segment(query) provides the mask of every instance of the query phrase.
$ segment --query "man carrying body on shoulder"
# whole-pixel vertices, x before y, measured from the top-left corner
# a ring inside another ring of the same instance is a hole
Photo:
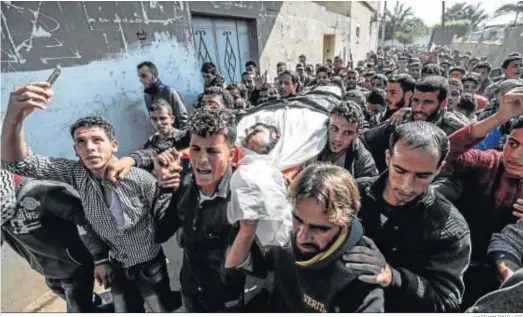
[[[443,167],[449,150],[448,138],[442,130],[433,124],[421,120],[400,125],[389,138],[389,147],[386,152],[386,161],[389,169],[379,177],[359,180],[362,197],[362,207],[358,213],[367,234],[377,245],[377,249],[367,248],[352,252],[344,258],[350,268],[366,272],[359,279],[368,283],[381,285],[385,292],[385,312],[457,312],[464,292],[463,273],[469,265],[471,249],[470,233],[466,221],[456,208],[431,185]]]
[[[143,62],[137,67],[140,80],[144,86],[144,96],[146,107],[149,109],[152,103],[159,98],[163,99],[168,102],[172,108],[172,112],[175,118],[174,127],[177,129],[183,130],[187,124],[188,118],[187,110],[179,93],[172,88],[162,83],[162,82],[158,77],[158,71],[155,65],[150,62]]]
[[[154,241],[153,228],[153,217],[155,213],[155,203],[159,197],[156,180],[148,172],[132,168],[127,179],[112,185],[105,180],[107,167],[114,158],[118,147],[113,126],[102,117],[94,116],[80,118],[72,125],[70,131],[74,141],[74,150],[79,160],[47,157],[35,154],[27,146],[22,128],[23,121],[36,109],[44,109],[52,96],[49,82],[39,82],[17,88],[11,94],[2,132],[2,160],[11,172],[26,176],[62,182],[70,185],[77,190],[83,205],[85,217],[93,229],[109,247],[109,253],[101,258],[95,257],[95,277],[103,281],[106,288],[111,287],[116,312],[143,312],[144,300],[153,312],[165,312],[171,310],[172,301],[164,254],[160,245]]]
[[[230,191],[229,184],[233,171],[232,162],[235,152],[234,145],[236,137],[236,128],[234,116],[230,109],[207,107],[198,109],[190,121],[191,138],[190,153],[191,168],[182,174],[179,186],[171,200],[169,206],[156,222],[155,232],[157,241],[162,242],[167,241],[179,228],[183,228],[182,239],[184,254],[180,275],[183,311],[190,312],[210,312],[241,311],[244,307],[245,276],[234,276],[225,282],[222,278],[222,270],[225,264],[226,252],[236,235],[238,229],[228,222],[227,209],[230,202]],[[171,166],[178,163],[169,161],[169,153],[161,153],[167,174]]]
[[[377,285],[366,284],[357,279],[360,272],[348,268],[343,265],[342,255],[352,250],[356,250],[362,246],[369,247],[373,246],[372,241],[363,236],[363,228],[357,217],[359,206],[359,195],[357,185],[354,179],[346,170],[330,164],[321,163],[311,165],[301,172],[292,183],[290,189],[291,202],[294,206],[291,238],[287,245],[269,247],[261,264],[257,265],[255,259],[247,258],[237,271],[249,274],[267,275],[265,268],[274,273],[275,289],[269,308],[274,312],[337,312],[346,313],[383,312],[383,290]],[[249,223],[243,222],[242,227],[250,228]]]
[[[327,123],[328,135],[328,142],[322,152],[315,158],[306,163],[305,166],[318,162],[329,162],[345,169],[355,178],[377,176],[378,172],[375,166],[373,158],[358,138],[360,131],[360,126],[364,118],[360,111],[359,106],[350,101],[338,104],[331,112],[330,117]]]

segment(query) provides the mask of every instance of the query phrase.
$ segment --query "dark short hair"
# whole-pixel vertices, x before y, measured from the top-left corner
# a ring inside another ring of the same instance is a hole
[[[336,105],[330,112],[330,116],[336,115],[344,118],[348,122],[357,124],[358,128],[362,125],[364,118],[359,105],[352,101],[343,101]]]
[[[397,75],[393,75],[390,79],[389,77],[389,84],[394,83],[399,83],[403,93],[409,92],[414,92],[416,85],[416,80],[411,75],[407,74],[401,74]]]
[[[369,71],[365,73],[364,72],[363,77],[372,77],[376,75],[377,74],[373,71]]]
[[[456,108],[459,108],[465,110],[468,114],[469,115],[476,111],[477,109],[477,104],[472,94],[468,93],[466,93],[462,95],[460,100],[456,106]]]
[[[407,149],[425,148],[435,147],[440,151],[440,159],[438,163],[438,167],[446,158],[450,150],[450,145],[448,137],[443,130],[434,124],[424,121],[413,121],[401,125],[394,130],[389,139],[389,151],[393,154],[394,147],[398,141],[402,140],[406,146]]]
[[[201,73],[211,73],[212,75],[216,75],[217,73],[216,66],[214,63],[210,62],[204,62],[201,68]]]
[[[449,74],[453,72],[457,71],[463,74],[464,75],[466,74],[466,70],[464,68],[457,66],[455,66],[449,69]]]
[[[418,61],[416,61],[411,63],[408,65],[408,69],[409,68],[417,66],[422,67],[422,64]]]
[[[504,69],[508,68],[509,64],[514,61],[522,61],[522,56],[520,55],[511,55],[513,56],[509,56],[503,61],[502,68]]]
[[[366,99],[367,103],[373,104],[377,104],[381,105],[386,106],[386,92],[383,90],[379,89],[371,91],[369,94],[368,94]]]
[[[286,63],[282,62],[278,62],[277,65],[277,67],[283,66],[287,67]]]
[[[237,89],[243,99],[248,99],[248,91],[246,87],[243,83],[231,83],[233,84],[229,84],[226,89],[230,92]],[[232,97],[232,94],[231,95]]]
[[[329,68],[322,66],[317,69],[316,70],[316,74],[320,73],[321,72],[326,72],[328,76],[329,75],[330,77],[330,72]]]
[[[75,131],[79,128],[99,128],[103,130],[111,142],[115,140],[115,132],[114,128],[107,120],[100,116],[87,116],[78,119],[74,124],[70,126],[70,133],[74,141],[74,135]]]
[[[153,76],[158,77],[159,74],[157,68],[154,63],[153,63],[149,61],[145,61],[138,64],[137,69],[139,69],[145,66],[146,67],[148,68]]]
[[[307,57],[303,54],[302,53],[299,57],[299,58],[303,58],[301,57],[305,58]]]
[[[389,81],[387,77],[383,74],[378,74],[374,75],[371,79],[371,81],[375,79],[381,80],[379,81],[385,86],[387,86]]]
[[[479,74],[475,73],[468,72],[462,79],[462,83],[465,83],[465,81],[471,81],[478,85],[481,83],[481,79]]]
[[[523,129],[523,116],[519,116],[519,117],[514,118],[507,122],[507,127],[508,133],[511,133],[513,130],[518,129]]]
[[[326,58],[326,62],[332,62],[332,59],[328,58],[327,60]]]
[[[359,78],[359,74],[358,71],[353,69],[350,69],[346,71],[346,75],[353,74],[353,75],[357,75]]]
[[[190,120],[190,133],[193,135],[197,135],[201,137],[206,138],[221,134],[224,135],[230,147],[233,147],[236,140],[237,133],[236,128],[236,122],[235,117],[231,109],[219,108],[203,108],[197,108]]]
[[[250,66],[254,66],[256,69],[257,65],[256,62],[255,62],[252,60],[248,61],[247,61],[245,65],[245,67]]]
[[[442,76],[442,71],[438,64],[430,63],[423,66],[421,73],[427,75],[431,75]]]
[[[229,91],[221,87],[213,86],[205,88],[203,95],[219,95],[222,97],[225,107],[229,109],[232,109],[234,105],[234,100],[232,96]]]
[[[278,76],[281,77],[285,75],[286,75],[291,77],[294,84],[300,82],[300,78],[298,74],[296,72],[289,70],[285,70]]]
[[[439,76],[428,76],[420,81],[416,86],[416,90],[423,92],[439,92],[438,96],[438,100],[440,103],[446,99],[448,95],[449,86],[447,81],[445,77]]]
[[[352,89],[347,91],[344,97],[344,100],[348,99],[348,98],[356,100],[354,102],[362,108],[365,108],[366,104],[366,98],[364,94],[359,90],[355,89]]]
[[[492,69],[492,68],[491,64],[487,61],[480,61],[474,68],[473,70],[475,71],[476,69],[485,68],[486,68],[489,73]]]
[[[447,81],[450,87],[450,85],[458,86],[461,93],[462,91],[463,93],[463,86],[462,81],[456,78],[448,78]]]
[[[173,113],[172,107],[170,103],[164,99],[162,98],[156,98],[149,107],[148,111],[151,112],[164,108],[168,109],[169,114],[172,115]]]

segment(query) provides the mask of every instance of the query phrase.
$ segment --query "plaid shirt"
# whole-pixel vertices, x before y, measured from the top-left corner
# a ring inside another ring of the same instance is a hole
[[[119,230],[116,222],[104,199],[102,184],[91,175],[81,162],[62,158],[54,158],[37,155],[29,151],[28,156],[21,161],[5,164],[9,170],[20,175],[43,179],[53,180],[69,184],[77,190],[83,205],[86,218],[96,233],[109,245],[110,250],[109,255],[126,267],[130,267],[154,259],[162,247],[154,242],[153,227],[153,218],[151,212],[157,188],[155,179],[146,171],[133,168],[127,178],[115,184],[102,180],[103,186],[108,187],[117,196],[124,220],[124,230]]]

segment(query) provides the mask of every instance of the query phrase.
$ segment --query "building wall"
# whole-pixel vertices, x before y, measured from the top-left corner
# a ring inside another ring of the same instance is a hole
[[[350,1],[351,9],[351,50],[353,55],[353,59],[355,62],[366,58],[366,53],[377,50],[379,36],[378,33],[378,23],[376,22],[371,25],[370,22],[375,12],[379,12],[379,2],[375,1]],[[358,25],[360,29],[359,34],[359,39],[356,35]],[[372,11],[369,7],[369,5],[378,10]]]
[[[1,102],[3,119],[10,92],[17,86],[30,82],[46,80],[57,64],[61,64],[63,72],[53,86],[55,93],[52,103],[47,110],[34,112],[24,123],[28,144],[40,154],[75,158],[68,128],[78,117],[94,114],[102,115],[113,123],[120,145],[120,153],[126,153],[141,146],[153,131],[146,112],[143,97],[143,90],[136,73],[136,65],[145,60],[155,61],[162,80],[180,91],[185,101],[195,100],[203,85],[191,42],[190,17],[186,2],[16,2],[2,2],[2,47]]]
[[[191,104],[202,90],[203,84],[199,71],[200,65],[196,58],[191,21],[192,15],[226,17],[247,20],[249,29],[251,58],[260,62],[260,70],[268,70],[269,78],[276,77],[276,64],[283,60],[293,70],[300,54],[305,54],[310,63],[321,63],[324,59],[324,35],[334,35],[334,49],[331,56],[342,56],[347,61],[352,50],[354,61],[363,58],[366,52],[376,48],[376,29],[369,35],[370,9],[358,2],[326,2],[316,3],[308,1],[292,2],[270,1],[258,2],[224,1],[191,2],[181,1],[149,2],[144,1],[122,2],[5,2],[1,4],[2,21],[1,96],[3,118],[10,91],[15,87],[33,81],[45,80],[59,63],[62,67],[62,74],[53,87],[55,94],[52,103],[46,111],[39,111],[30,116],[25,123],[27,142],[40,154],[74,158],[68,128],[78,117],[94,114],[102,115],[114,124],[120,145],[120,155],[140,147],[152,131],[143,100],[143,89],[136,74],[136,65],[145,60],[153,61],[157,65],[162,81],[179,90],[186,104]],[[360,26],[360,43],[354,44],[355,26],[358,22]]]
[[[505,37],[501,45],[484,43],[470,43],[454,42],[450,45],[452,49],[456,49],[463,53],[470,51],[473,56],[487,56],[488,61],[491,63],[493,68],[501,67],[501,65],[506,57],[513,52],[523,52],[523,25],[516,26],[508,27],[505,30]]]

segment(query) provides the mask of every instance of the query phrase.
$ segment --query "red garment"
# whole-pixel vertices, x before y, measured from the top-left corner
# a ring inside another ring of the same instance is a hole
[[[510,206],[519,198],[523,199],[523,192],[521,189],[523,180],[509,174],[504,170],[497,188],[492,188],[494,184],[496,176],[500,168],[503,168],[502,153],[495,150],[480,151],[472,148],[483,139],[474,139],[470,133],[473,123],[456,131],[449,137],[451,147],[445,168],[451,171],[466,172],[474,172],[479,182],[478,186],[485,185],[489,192],[485,193],[487,195],[494,195],[495,199],[496,208]]]
[[[474,99],[477,105],[477,110],[480,110],[484,108],[488,105],[489,102],[487,98],[481,95],[475,94],[473,94]]]

